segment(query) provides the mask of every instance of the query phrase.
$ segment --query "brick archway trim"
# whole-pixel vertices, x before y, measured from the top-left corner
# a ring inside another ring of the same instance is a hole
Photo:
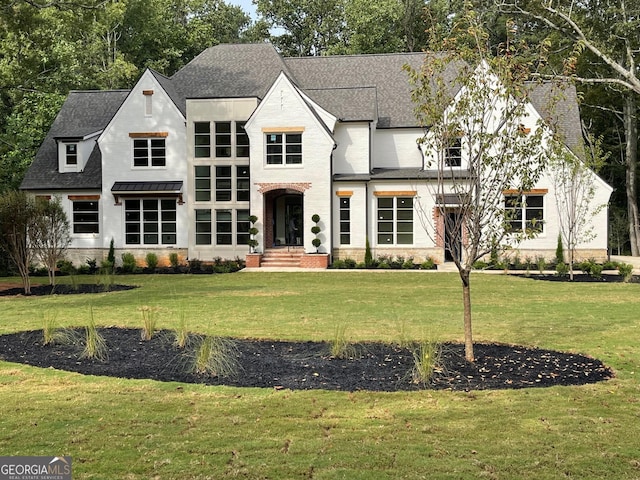
[[[256,183],[259,187],[259,193],[263,194],[271,191],[278,190],[293,190],[298,192],[303,193],[311,187],[311,182],[301,182],[299,183]]]

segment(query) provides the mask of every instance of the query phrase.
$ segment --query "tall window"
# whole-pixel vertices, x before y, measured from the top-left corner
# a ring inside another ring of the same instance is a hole
[[[200,158],[211,157],[211,133],[210,129],[211,127],[210,122],[195,122],[194,127],[194,131],[195,139],[194,137],[195,147],[195,157]]]
[[[99,203],[96,199],[89,201],[73,201],[73,234],[95,234],[99,233]]]
[[[348,245],[351,243],[350,240],[350,197],[340,197],[340,243],[343,245]]]
[[[195,166],[195,201],[211,201],[211,170],[210,166]]]
[[[176,212],[176,199],[127,199],[125,202],[125,239],[127,244],[161,244],[172,245],[177,243]]]
[[[226,158],[231,157],[232,148],[231,147],[231,141],[232,137],[231,130],[231,122],[215,122],[215,151],[216,157],[222,157]]]
[[[215,201],[232,201],[232,166],[216,166],[216,188]]]
[[[247,134],[244,128],[246,122],[236,122],[236,157],[249,157],[249,139]]]
[[[237,245],[247,245],[250,238],[249,231],[251,225],[249,219],[250,214],[249,210],[237,210],[236,213],[237,216],[236,221],[236,241]]]
[[[378,207],[377,211],[378,217],[377,227],[378,233],[378,244],[401,245],[413,244],[413,197],[380,197],[378,200]]]
[[[461,167],[462,163],[462,157],[461,138],[457,137],[451,141],[451,144],[446,148],[445,155],[445,162],[446,166],[451,167]]]
[[[525,231],[542,232],[544,225],[544,195],[532,194],[526,194],[522,195],[505,195],[505,215],[508,222],[508,227],[511,232],[521,232]]]
[[[250,201],[250,181],[249,166],[236,166],[236,201]]]
[[[165,138],[148,138],[146,139],[134,139],[133,144],[133,153],[134,167],[164,167],[166,164],[166,155]]]
[[[216,245],[231,245],[233,237],[232,232],[233,223],[232,220],[232,210],[216,210]]]
[[[196,209],[195,211],[196,245],[210,245],[212,242],[212,226],[211,209]]]
[[[268,165],[280,165],[285,164],[290,165],[302,163],[302,133],[268,133],[266,136],[266,149],[267,153],[266,160]]]
[[[71,144],[66,144],[65,147],[65,152],[66,156],[65,161],[66,161],[66,165],[77,165],[78,158],[77,145],[78,144],[73,143]]]

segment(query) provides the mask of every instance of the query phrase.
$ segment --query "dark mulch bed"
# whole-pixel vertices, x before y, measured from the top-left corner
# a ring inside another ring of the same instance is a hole
[[[593,283],[620,283],[624,282],[624,276],[617,274],[603,274],[599,276],[593,276],[582,273],[575,273],[572,280],[569,275],[563,276],[552,274],[547,274],[531,273],[527,274],[521,273],[513,273],[512,276],[531,279],[556,282]],[[628,281],[627,283],[640,283],[640,276],[634,274]]]
[[[89,284],[81,284],[75,285],[62,284],[54,286],[46,285],[32,285],[30,296],[43,296],[55,294],[76,294],[99,293],[121,291],[134,289],[138,287],[128,285],[116,284],[105,285]],[[0,296],[9,296],[24,295],[24,291],[23,287],[14,286],[2,289],[0,285]]]
[[[82,343],[42,346],[42,331],[30,331],[0,336],[0,358],[7,361],[78,372],[85,374],[244,387],[261,387],[281,389],[318,389],[352,391],[364,390],[383,391],[417,390],[424,388],[460,390],[511,389],[594,383],[612,378],[614,373],[599,360],[581,355],[498,344],[479,344],[475,345],[476,363],[470,364],[464,360],[464,347],[459,344],[444,344],[440,369],[428,386],[412,382],[413,355],[410,350],[387,344],[375,343],[357,344],[357,355],[346,361],[329,356],[329,344],[320,342],[288,342],[234,339],[240,368],[237,375],[225,378],[187,373],[195,348],[179,349],[173,345],[174,333],[167,331],[156,332],[150,341],[141,341],[141,329],[113,328],[100,329],[109,349],[108,359],[104,361],[81,358]],[[80,340],[83,330],[76,330]]]

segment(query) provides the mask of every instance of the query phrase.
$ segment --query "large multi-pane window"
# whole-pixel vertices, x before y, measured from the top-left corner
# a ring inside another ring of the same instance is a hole
[[[216,245],[231,245],[233,238],[233,227],[232,210],[216,210]]]
[[[240,202],[241,201],[250,201],[250,179],[249,166],[236,166],[236,200]]]
[[[408,196],[404,197],[378,197],[377,213],[378,219],[377,223],[378,245],[402,245],[413,244],[413,198]]]
[[[508,227],[511,232],[518,232],[529,231],[542,232],[544,225],[544,195],[534,194],[526,194],[522,195],[505,195],[505,216],[508,223]]]
[[[194,167],[195,173],[195,201],[211,201],[211,166],[205,166],[199,165]]]
[[[222,201],[232,201],[232,166],[215,166],[216,174],[216,185],[215,200],[219,202]]]
[[[177,243],[176,208],[176,199],[153,199],[125,199],[125,240],[127,244],[155,244],[172,245]]]
[[[236,241],[237,245],[247,245],[250,238],[249,231],[251,225],[249,219],[250,214],[249,210],[243,210],[236,210]]]
[[[348,245],[351,243],[350,238],[351,223],[350,220],[350,197],[340,197],[340,243],[343,245]]]
[[[302,133],[268,133],[266,136],[266,163],[270,165],[280,165],[285,164],[290,165],[302,163]]]
[[[249,157],[249,138],[246,132],[244,127],[246,122],[236,122],[236,157]]]
[[[232,122],[228,121],[220,122],[213,122],[203,121],[201,122],[194,122],[194,154],[195,158],[210,158],[212,155],[212,147],[214,152],[214,156],[218,158],[231,158],[235,148],[235,156],[239,158],[248,158],[250,153],[249,146],[249,138],[244,128],[245,122]],[[235,147],[231,143],[235,137]]]
[[[195,209],[196,245],[211,245],[212,241],[212,226],[211,209]]]
[[[73,201],[73,234],[95,234],[99,233],[99,204],[98,200],[83,201]]]
[[[231,157],[232,149],[231,144],[232,146],[231,138],[232,140],[231,122],[215,122],[215,156],[218,157],[227,158]]]
[[[210,122],[195,122],[194,126],[195,158],[207,158],[211,156],[211,127]]]
[[[133,140],[133,163],[134,167],[164,167],[166,164],[166,155],[165,138],[137,138]]]

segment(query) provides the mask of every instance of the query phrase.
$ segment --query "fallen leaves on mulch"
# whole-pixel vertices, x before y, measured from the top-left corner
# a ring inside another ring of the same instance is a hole
[[[174,331],[157,331],[149,341],[141,341],[141,330],[111,327],[100,329],[109,349],[107,360],[101,361],[81,358],[82,343],[42,345],[42,331],[29,331],[0,336],[0,359],[41,367],[49,367],[91,375],[102,375],[126,378],[245,387],[257,387],[281,389],[316,389],[354,391],[388,391],[417,390],[425,388],[459,390],[514,389],[560,385],[579,385],[603,381],[613,377],[612,370],[596,359],[583,355],[500,344],[475,344],[476,363],[465,362],[463,344],[443,344],[440,365],[428,385],[413,382],[412,372],[414,365],[413,350],[395,345],[378,343],[356,344],[357,354],[347,360],[329,356],[330,344],[323,342],[291,342],[245,339],[234,339],[238,369],[237,374],[226,377],[189,373],[194,356],[195,337],[191,337],[191,347],[179,348],[174,345]],[[82,339],[84,329],[77,329],[75,338]]]

